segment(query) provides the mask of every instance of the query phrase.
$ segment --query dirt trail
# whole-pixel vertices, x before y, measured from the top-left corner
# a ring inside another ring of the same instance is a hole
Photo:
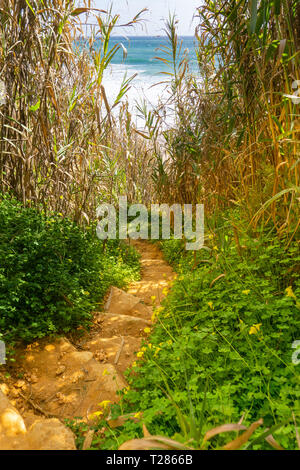
[[[93,328],[75,343],[63,338],[55,342],[43,341],[31,345],[24,351],[18,351],[15,371],[21,378],[11,386],[0,384],[0,388],[22,415],[27,428],[34,423],[37,418],[58,418],[62,421],[66,418],[81,417],[86,420],[90,414],[100,409],[98,404],[105,400],[116,402],[118,398],[117,391],[127,385],[123,373],[136,359],[136,353],[140,348],[142,338],[147,336],[143,329],[151,326],[152,307],[154,302],[158,307],[164,296],[163,291],[174,276],[172,269],[163,259],[161,251],[155,245],[142,241],[133,241],[132,243],[141,254],[141,280],[131,284],[127,292],[116,288],[111,289],[103,312],[95,312]]]

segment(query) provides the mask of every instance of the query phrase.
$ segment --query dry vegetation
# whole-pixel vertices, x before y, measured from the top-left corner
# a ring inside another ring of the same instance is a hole
[[[0,78],[2,92],[1,111],[0,191],[10,191],[25,205],[32,205],[64,213],[81,222],[95,215],[95,206],[99,201],[112,199],[116,192],[128,192],[134,199],[144,188],[147,179],[152,180],[147,170],[149,157],[144,149],[145,145],[141,138],[131,134],[131,117],[124,105],[118,120],[113,116],[107,102],[102,80],[104,71],[120,47],[109,48],[110,35],[119,22],[118,16],[85,8],[75,8],[75,2],[67,0],[34,1],[30,2],[9,0],[1,3],[1,14]],[[83,31],[80,18],[86,11],[97,16],[98,28],[102,41],[100,51],[92,46],[97,37],[91,37],[88,50],[80,48],[80,41],[74,42]],[[129,86],[130,80],[123,85],[115,103],[116,107]],[[139,15],[126,26],[131,26],[139,21]],[[139,162],[133,167],[133,161]]]

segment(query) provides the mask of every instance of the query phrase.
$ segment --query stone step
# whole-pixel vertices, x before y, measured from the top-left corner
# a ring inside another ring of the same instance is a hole
[[[127,315],[149,320],[151,319],[152,311],[149,307],[142,303],[140,298],[134,296],[115,287],[112,287],[109,294],[108,299],[104,308],[108,313],[112,313],[117,312],[120,314]]]
[[[30,386],[31,399],[37,403],[48,414],[62,419],[66,418],[85,417],[92,412],[99,410],[99,403],[105,400],[112,402],[118,402],[117,391],[127,386],[126,382],[113,364],[103,364],[94,359],[92,351],[78,351],[65,339],[60,340],[28,352],[22,360],[22,364],[29,374],[36,374],[36,380]]]
[[[93,353],[95,359],[103,363],[110,363],[114,365],[119,372],[123,373],[136,359],[136,353],[140,349],[142,338],[140,338],[129,336],[115,336],[107,338],[102,338],[95,334],[95,337],[81,344],[83,348]]]
[[[118,335],[123,336],[133,336],[138,338],[142,336],[146,336],[144,329],[153,325],[151,321],[136,317],[117,313],[107,312],[102,313],[98,313],[94,321],[100,326],[100,336],[104,338],[116,336]]]
[[[153,280],[144,280],[139,282],[133,283],[128,291],[131,294],[139,297],[143,299],[144,303],[150,307],[154,303],[157,307],[165,297],[164,290],[168,288],[169,284],[167,279],[165,279],[158,281],[154,279]],[[155,301],[153,302],[153,297],[155,297]]]

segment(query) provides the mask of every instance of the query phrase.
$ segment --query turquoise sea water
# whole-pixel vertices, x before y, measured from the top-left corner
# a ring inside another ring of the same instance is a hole
[[[127,57],[124,61],[122,48],[119,50],[105,73],[103,82],[110,104],[113,104],[114,100],[118,94],[120,87],[125,75],[129,77],[137,73],[127,97],[132,112],[135,115],[134,111],[136,102],[140,102],[145,99],[149,108],[156,106],[160,98],[166,94],[166,84],[155,85],[162,81],[168,80],[168,77],[160,72],[167,72],[171,69],[161,61],[154,57],[163,57],[168,59],[167,55],[160,50],[163,46],[169,46],[167,38],[163,36],[159,37],[140,36],[130,37],[111,37],[110,48],[121,42],[127,51]],[[195,49],[195,37],[181,37],[178,42],[182,41],[181,58],[184,51],[187,51],[190,64],[190,70],[196,74],[197,64]],[[95,43],[95,48],[100,47],[100,41]],[[84,47],[85,41],[81,39],[81,47]]]
[[[123,63],[122,51],[119,51],[113,60],[113,64],[124,64],[128,70],[135,71],[145,76],[159,76],[160,72],[167,71],[167,67],[160,61],[156,59],[156,56],[167,58],[167,56],[160,49],[164,46],[170,46],[166,37],[148,37],[130,37],[126,39],[121,37],[114,37],[111,42],[112,46],[118,43],[122,43],[127,50],[128,54],[126,61]],[[180,43],[182,40],[182,53],[186,50],[189,56],[192,68],[195,69],[196,61],[196,57],[194,44],[195,38],[193,37],[183,37],[178,39]]]

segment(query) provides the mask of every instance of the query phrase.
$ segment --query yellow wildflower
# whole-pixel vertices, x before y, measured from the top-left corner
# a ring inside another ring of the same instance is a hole
[[[143,357],[144,353],[143,351],[139,351],[137,354],[138,359],[139,358]]]
[[[167,296],[169,291],[168,290],[167,288],[164,288],[162,292],[163,295]]]
[[[135,360],[132,365],[132,367],[136,367],[137,366],[137,362]]]
[[[99,417],[104,413],[101,411],[97,411],[93,413],[88,416],[88,419],[91,420],[92,420],[97,417]]]
[[[248,290],[243,290],[242,293],[246,295],[248,295],[250,292],[249,288]]]
[[[155,309],[153,313],[151,318],[152,322],[154,322],[157,316],[162,312],[164,308],[163,307],[159,307]]]
[[[148,327],[147,326],[144,330],[144,332],[148,334],[149,333],[151,332],[151,329]]]
[[[285,290],[287,298],[288,297],[290,297],[296,299],[296,297],[292,289],[292,286],[287,287]]]
[[[151,301],[155,302],[154,301],[156,300],[156,296],[151,296]]]
[[[168,346],[169,345],[172,345],[172,340],[171,339],[167,341]]]
[[[160,347],[157,347],[154,355],[156,357],[161,349]]]
[[[211,301],[207,303],[209,307],[213,310],[214,310],[213,304]]]
[[[111,401],[109,400],[106,400],[102,401],[102,402],[98,404],[101,408],[105,409]]]
[[[260,329],[260,328],[262,324],[260,322],[259,324],[255,324],[252,326],[251,327],[249,331],[250,336],[252,334],[257,334]]]
[[[102,376],[110,375],[109,374],[109,373],[107,369],[105,369],[102,374]]]
[[[140,419],[140,418],[142,414],[141,412],[137,412],[134,416],[134,418]]]

